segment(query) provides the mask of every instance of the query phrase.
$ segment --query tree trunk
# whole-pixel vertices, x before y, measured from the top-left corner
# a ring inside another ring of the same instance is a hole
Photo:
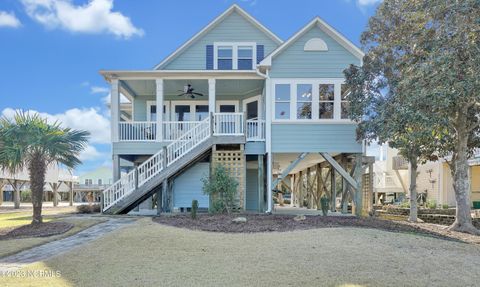
[[[417,216],[418,212],[417,211],[417,189],[416,185],[417,175],[417,167],[418,169],[417,161],[417,157],[410,159],[410,164],[411,168],[410,173],[410,189],[409,187],[410,195],[410,210],[409,221],[412,222],[416,222],[418,221]]]
[[[19,209],[20,207],[20,188],[18,184],[17,180],[15,180],[13,181],[14,197],[13,195],[14,203],[14,209]]]
[[[480,235],[480,231],[473,226],[471,217],[470,196],[470,178],[468,160],[468,137],[466,127],[466,114],[460,113],[459,114],[456,127],[457,131],[457,138],[455,148],[452,157],[451,171],[453,180],[453,187],[455,192],[456,204],[456,218],[454,223],[448,228],[450,230]]]
[[[35,154],[30,162],[29,166],[30,186],[32,194],[33,215],[32,224],[42,223],[42,209],[43,195],[45,182],[46,164],[44,158],[39,154]]]

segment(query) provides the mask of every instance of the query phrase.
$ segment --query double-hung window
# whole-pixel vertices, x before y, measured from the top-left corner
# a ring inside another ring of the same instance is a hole
[[[254,59],[256,59],[256,43],[250,42],[215,42],[214,45],[214,69],[223,70],[253,70],[255,62]]]
[[[320,84],[319,87],[319,118],[322,119],[333,119],[334,117],[334,84]]]
[[[276,84],[275,87],[275,119],[290,119],[290,84]]]
[[[233,47],[231,46],[219,46],[217,50],[217,68],[220,70],[231,70],[233,67]]]
[[[238,46],[237,55],[238,55],[237,64],[237,69],[240,70],[251,70],[253,67],[253,47],[251,46]]]
[[[296,105],[296,118],[299,119],[312,119],[312,85],[310,84],[298,84],[297,86]]]

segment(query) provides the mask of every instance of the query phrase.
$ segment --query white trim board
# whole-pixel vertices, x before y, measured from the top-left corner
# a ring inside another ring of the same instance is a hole
[[[359,59],[362,60],[364,55],[363,51],[355,45],[349,40],[324,21],[319,17],[317,16],[305,26],[276,49],[273,51],[262,60],[259,66],[271,66],[272,59],[283,51],[308,31],[316,25],[317,26],[328,35],[331,37],[351,53]]]
[[[154,67],[154,71],[160,69],[170,62],[172,60],[179,54],[184,51],[189,47],[197,40],[208,32],[220,23],[228,16],[234,12],[238,13],[242,16],[248,21],[264,33],[275,42],[278,44],[282,44],[283,42],[281,39],[259,22],[236,4],[234,4],[212,21],[206,26],[171,54],[164,59],[164,60]]]

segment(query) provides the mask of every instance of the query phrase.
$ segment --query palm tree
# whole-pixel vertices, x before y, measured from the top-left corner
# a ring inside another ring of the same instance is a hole
[[[8,171],[13,174],[26,167],[29,172],[30,184],[30,188],[32,192],[33,216],[32,224],[42,223],[42,204],[46,170],[48,165],[53,163],[65,165],[67,167],[72,168],[81,163],[78,157],[79,153],[84,149],[88,141],[89,133],[85,131],[79,131],[61,127],[59,121],[51,124],[37,114],[33,114],[22,112],[17,112],[12,119],[5,117],[0,118],[0,167]]]

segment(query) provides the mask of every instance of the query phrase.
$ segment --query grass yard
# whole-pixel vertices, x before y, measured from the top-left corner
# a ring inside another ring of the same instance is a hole
[[[0,257],[2,257],[17,253],[23,250],[72,235],[95,224],[105,221],[103,218],[96,218],[68,217],[76,209],[71,207],[67,208],[63,207],[61,208],[53,208],[47,209],[42,212],[44,216],[44,222],[62,221],[63,222],[72,223],[75,227],[62,234],[45,237],[38,237],[20,238],[4,240],[0,240]],[[30,224],[32,219],[32,211],[27,211],[0,213],[0,229],[10,229]]]
[[[162,225],[145,218],[77,249],[42,262],[27,266],[24,270],[51,270],[60,277],[5,277],[0,279],[0,286],[219,286],[453,286],[474,286],[480,282],[479,262],[480,258],[480,247],[476,245],[440,239],[408,233],[394,233],[377,229],[346,227],[324,228],[286,232],[254,233],[227,233],[196,231]]]
[[[0,229],[20,226],[30,224],[32,220],[32,209],[27,211],[11,212],[0,213]],[[61,207],[63,208],[54,208],[46,209],[42,211],[42,215],[44,215],[44,222],[48,222],[60,216],[64,216],[70,214],[75,211],[74,207],[70,208]]]

